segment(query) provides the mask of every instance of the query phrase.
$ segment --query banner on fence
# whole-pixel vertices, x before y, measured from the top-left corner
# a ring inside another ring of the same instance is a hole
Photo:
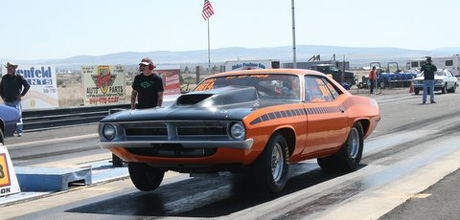
[[[82,74],[84,93],[84,102],[85,106],[90,106],[112,104],[118,104],[125,103],[126,95],[125,73],[124,68],[120,65],[95,65],[91,66],[82,66]]]
[[[167,69],[163,70],[155,70],[155,72],[161,75],[163,83],[164,89],[164,95],[173,95],[180,94],[180,69]]]
[[[29,91],[21,101],[22,109],[31,109],[50,108],[59,107],[58,92],[56,75],[56,71],[54,66],[42,65],[19,65],[16,70],[16,74],[22,75],[28,82],[31,86]],[[8,73],[4,65],[2,65],[2,72],[4,75]]]

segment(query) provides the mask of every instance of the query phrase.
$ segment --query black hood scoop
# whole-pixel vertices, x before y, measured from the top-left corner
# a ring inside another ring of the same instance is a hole
[[[209,107],[214,106],[229,105],[241,103],[252,102],[258,101],[258,97],[256,89],[254,87],[234,86],[225,87],[206,91],[192,92],[181,96],[175,101],[175,106],[183,106],[198,105],[202,107]]]

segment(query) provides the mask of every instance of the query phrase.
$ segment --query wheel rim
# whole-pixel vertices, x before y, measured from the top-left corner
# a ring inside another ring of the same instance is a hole
[[[356,159],[358,155],[360,146],[359,135],[357,128],[353,127],[353,129],[351,130],[348,142],[349,148],[349,152],[350,156],[352,159]]]
[[[277,142],[274,148],[273,148],[271,160],[271,166],[273,178],[275,182],[278,182],[281,178],[282,175],[282,171],[284,167],[284,159],[281,145],[278,143]]]

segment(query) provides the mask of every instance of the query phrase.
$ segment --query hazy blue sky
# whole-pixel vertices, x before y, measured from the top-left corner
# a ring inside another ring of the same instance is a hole
[[[18,59],[64,58],[79,55],[101,55],[110,53],[130,51],[142,52],[153,51],[183,51],[207,49],[207,24],[200,15],[204,0],[0,0],[0,57]],[[392,47],[414,49],[433,49],[443,47],[460,47],[459,13],[460,7],[460,0],[440,0],[436,1],[414,0],[296,0],[296,37],[297,45],[321,45],[367,47]],[[211,48],[238,47],[246,47],[250,48],[292,46],[291,0],[210,0],[215,12],[211,19]]]

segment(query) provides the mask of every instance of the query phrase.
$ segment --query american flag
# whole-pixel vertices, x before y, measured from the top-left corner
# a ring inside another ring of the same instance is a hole
[[[205,19],[203,20],[208,20],[214,13],[213,9],[210,2],[207,0],[205,0],[204,3],[204,4],[202,12],[202,17]]]

